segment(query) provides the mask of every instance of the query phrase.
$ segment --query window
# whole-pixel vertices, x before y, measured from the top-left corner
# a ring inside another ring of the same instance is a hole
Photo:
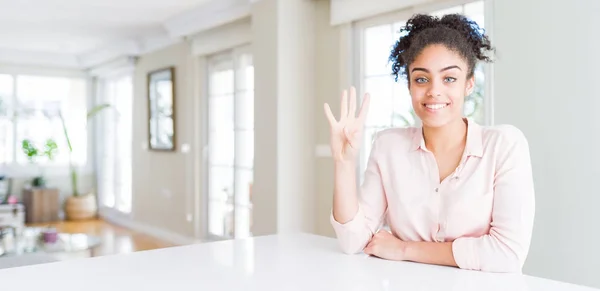
[[[419,121],[412,108],[411,99],[406,81],[399,77],[397,83],[391,75],[392,69],[388,59],[392,47],[400,36],[400,30],[406,20],[398,19],[398,21],[381,24],[359,26],[359,43],[362,47],[360,51],[360,85],[362,93],[368,92],[373,96],[365,123],[365,131],[360,163],[361,180],[369,157],[374,136],[380,130],[391,127],[402,127],[416,125]],[[476,86],[474,92],[466,98],[464,107],[465,115],[474,119],[477,123],[485,124],[484,94],[485,84],[484,65],[480,64],[475,71]],[[484,28],[484,1],[477,1],[432,12],[431,15],[440,16],[450,13],[460,13],[477,22],[480,27]]]
[[[123,213],[130,213],[132,205],[132,142],[133,86],[131,74],[122,76],[103,79],[99,81],[101,103],[109,103],[111,107],[95,117],[99,118],[99,150],[98,181],[100,181],[98,188],[101,206],[113,209]]]
[[[12,162],[14,149],[13,134],[12,105],[14,93],[14,78],[10,75],[0,75],[0,164],[7,164]]]
[[[88,91],[86,79],[82,78],[24,75],[0,74],[0,164],[17,165],[26,165],[28,161],[21,148],[21,143],[26,139],[30,140],[38,149],[42,150],[47,140],[52,139],[57,145],[58,151],[54,159],[50,161],[44,157],[37,158],[37,163],[41,164],[65,166],[69,164],[69,152],[62,125],[60,114],[64,117],[73,148],[72,160],[75,165],[85,165],[87,161],[87,140],[86,117]]]
[[[237,238],[250,236],[252,211],[251,194],[253,175],[254,153],[254,70],[251,55],[245,47],[213,56],[209,59],[208,138],[208,227],[209,237],[224,238]]]

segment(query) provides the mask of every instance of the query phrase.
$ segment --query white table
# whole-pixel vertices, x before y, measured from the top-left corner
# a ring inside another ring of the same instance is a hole
[[[453,290],[478,291],[482,290],[573,291],[598,290],[589,288],[522,275],[485,273],[460,269],[407,262],[393,262],[363,255],[347,255],[340,252],[334,239],[304,234],[257,237],[243,240],[215,242],[111,256],[74,260],[0,270],[0,289],[5,290],[60,290],[64,291],[129,290],[191,290],[346,290]]]

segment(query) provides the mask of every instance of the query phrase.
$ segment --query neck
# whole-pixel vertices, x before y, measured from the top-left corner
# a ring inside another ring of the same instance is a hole
[[[466,121],[461,118],[440,127],[431,127],[423,126],[423,134],[426,147],[433,152],[444,152],[456,149],[456,147],[464,147],[466,143],[467,129]]]

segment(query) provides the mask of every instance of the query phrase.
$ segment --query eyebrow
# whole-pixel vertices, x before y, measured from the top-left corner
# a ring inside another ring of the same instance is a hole
[[[439,71],[441,72],[452,69],[458,69],[462,71],[462,70],[459,66],[453,65],[451,66],[449,66],[442,69]],[[411,72],[418,71],[422,71],[428,73],[429,73],[429,70],[425,69],[426,68],[414,67]]]

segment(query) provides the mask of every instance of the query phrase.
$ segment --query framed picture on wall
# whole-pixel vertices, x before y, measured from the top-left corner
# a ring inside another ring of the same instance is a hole
[[[175,114],[175,102],[176,98],[175,91],[175,67],[169,67],[149,72],[148,76],[148,117],[149,149],[159,151],[175,151],[176,147]]]

